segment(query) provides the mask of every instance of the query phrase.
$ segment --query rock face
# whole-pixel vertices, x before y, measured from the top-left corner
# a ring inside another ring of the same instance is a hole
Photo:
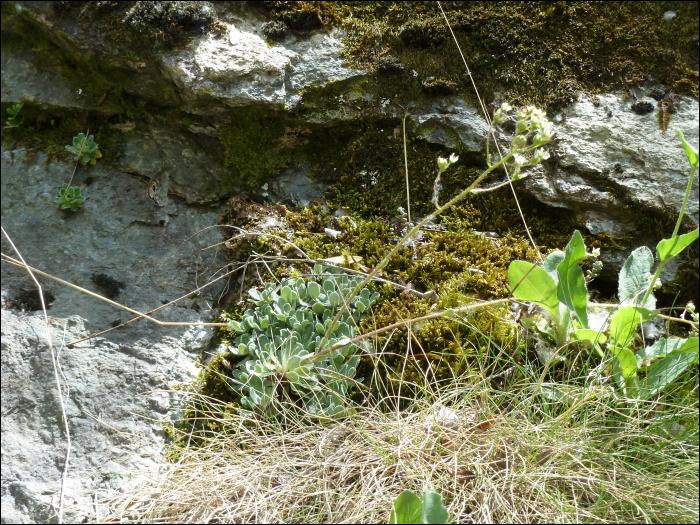
[[[679,129],[690,144],[698,144],[698,101],[685,97],[678,101],[668,130],[662,131],[659,126],[656,101],[648,97],[623,99],[622,92],[599,96],[592,100],[582,97],[555,117],[556,140],[553,146],[556,162],[542,173],[527,179],[525,187],[543,202],[556,206],[579,209],[588,215],[587,227],[593,235],[601,231],[617,234],[632,232],[640,210],[666,210],[678,214],[687,188],[689,165],[679,139],[673,129]],[[693,223],[698,224],[698,180],[696,176],[685,213]],[[639,112],[640,100],[648,104],[653,101],[652,112]],[[658,92],[659,86],[649,86],[645,91]]]
[[[142,312],[152,310],[195,289],[199,250],[220,241],[218,231],[207,229],[181,246],[189,236],[216,223],[217,213],[187,206],[177,201],[160,208],[148,198],[143,182],[97,165],[89,168],[94,181],[82,191],[88,198],[79,212],[61,212],[53,201],[56,190],[73,169],[69,163],[47,164],[43,153],[29,159],[23,149],[9,151],[2,149],[3,226],[29,265]],[[63,394],[72,442],[66,496],[66,520],[76,523],[95,511],[90,491],[118,486],[134,472],[157,470],[165,436],[162,423],[179,416],[168,409],[178,401],[166,392],[173,384],[189,382],[198,374],[194,364],[199,353],[209,345],[213,328],[200,326],[161,326],[142,320],[66,349],[65,344],[133,318],[133,314],[40,276],[41,285],[56,298],[48,309],[53,344],[61,369]],[[2,364],[3,448],[2,501],[3,522],[51,522],[67,448],[51,354],[46,343],[43,312],[8,308],[8,304],[21,302],[20,292],[36,288],[25,270],[2,263]],[[161,321],[211,322],[208,306],[217,298],[209,289],[200,297],[183,301],[152,315]],[[17,258],[8,242],[3,238],[2,252]]]
[[[193,291],[225,263],[220,251],[203,250],[222,241],[216,224],[228,198],[246,191],[257,199],[307,205],[321,196],[331,182],[310,179],[312,157],[327,146],[306,143],[340,125],[352,128],[357,117],[378,115],[399,127],[404,113],[391,103],[391,94],[375,92],[375,74],[348,68],[341,58],[343,34],[340,30],[266,31],[265,16],[234,3],[178,2],[137,2],[127,16],[116,3],[26,2],[3,6],[2,91],[3,115],[8,104],[23,103],[18,136],[3,129],[2,166],[2,225],[29,265],[145,313]],[[41,285],[55,297],[48,311],[54,351],[58,353],[65,408],[71,435],[71,452],[65,496],[66,522],[79,522],[95,514],[95,501],[143,472],[157,470],[165,440],[162,422],[177,419],[178,399],[166,391],[174,384],[190,381],[197,372],[194,363],[212,344],[211,326],[161,326],[142,320],[68,348],[62,345],[132,318],[129,312],[42,277]],[[589,232],[634,233],[640,218],[646,211],[678,213],[687,182],[687,163],[673,128],[681,129],[690,143],[698,145],[698,101],[685,97],[676,101],[668,131],[659,130],[653,86],[625,100],[619,92],[579,100],[554,117],[556,133],[551,159],[519,186],[550,206],[568,208],[586,216]],[[2,263],[2,522],[53,522],[66,451],[66,442],[51,353],[45,341],[43,313],[16,308],[35,287],[25,270]],[[419,131],[441,152],[456,149],[483,158],[488,126],[478,110],[458,95],[436,95],[426,103],[409,109]],[[57,155],[73,136],[89,127],[107,154],[94,166],[78,167],[72,182],[88,198],[78,212],[61,211],[53,201],[61,184],[70,180],[75,164]],[[211,323],[211,309],[226,288],[223,281],[153,315],[161,321]],[[247,110],[262,137],[248,140],[245,131],[229,143],[223,130],[240,125],[237,110]],[[243,168],[229,153],[245,148],[258,186],[252,187],[240,181]],[[698,184],[695,180],[686,214],[688,224],[698,223]],[[279,163],[269,161],[286,148],[292,152]],[[17,256],[3,236],[2,253]],[[317,90],[324,98],[320,103],[306,98]],[[156,201],[149,198],[149,182],[155,182]],[[264,136],[280,120],[278,134]],[[400,62],[383,73],[402,71]],[[177,26],[167,23],[167,16],[178,18]]]

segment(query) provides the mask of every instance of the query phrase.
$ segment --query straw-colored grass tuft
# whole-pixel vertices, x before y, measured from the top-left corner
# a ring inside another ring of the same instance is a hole
[[[349,419],[326,426],[292,419],[292,410],[280,421],[253,421],[227,416],[220,419],[226,430],[200,447],[184,449],[178,462],[149,483],[107,502],[112,513],[106,521],[165,523],[366,523],[387,522],[394,499],[405,489],[417,491],[425,487],[441,494],[450,514],[450,522],[698,522],[697,431],[675,434],[681,428],[655,417],[652,403],[645,412],[618,410],[610,390],[582,390],[548,417],[532,396],[511,395],[507,413],[485,413],[483,390],[452,387],[449,405],[446,396],[431,405],[417,400],[409,411],[388,413],[364,407]],[[697,428],[697,405],[689,408],[675,407],[673,421],[689,417]],[[503,406],[504,399],[489,399],[488,406]],[[213,402],[211,416],[224,413]]]

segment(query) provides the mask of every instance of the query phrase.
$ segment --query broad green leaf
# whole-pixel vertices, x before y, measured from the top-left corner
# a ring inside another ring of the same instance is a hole
[[[680,353],[693,352],[698,355],[699,337],[692,337],[687,339],[673,338],[664,338],[657,341],[652,345],[641,350],[637,355],[643,359],[661,358],[672,353]]]
[[[693,352],[678,352],[670,355],[656,362],[647,372],[646,378],[641,382],[641,394],[645,397],[650,397],[656,394],[670,384],[698,359],[698,355]]]
[[[580,340],[586,340],[592,343],[602,344],[606,342],[606,338],[604,334],[595,330],[589,329],[578,329],[573,331],[571,335],[573,339]]]
[[[557,271],[559,278],[559,283],[557,289],[559,301],[564,304],[575,313],[583,328],[588,328],[587,305],[587,292],[584,275],[578,263],[579,260],[585,257],[585,247],[580,233],[577,229],[573,235],[566,248],[564,260],[557,267]]]
[[[241,332],[241,333],[246,331],[237,321],[233,320],[229,321],[229,327],[233,330],[237,332]]]
[[[336,292],[334,291],[330,293],[328,298],[331,305],[336,306],[340,303],[340,295]]]
[[[627,382],[636,375],[637,368],[637,364],[635,356],[632,351],[626,348],[622,348],[612,345],[608,345],[608,349],[610,349],[617,359],[623,376]]]
[[[248,290],[249,295],[253,298],[254,301],[258,302],[263,300],[262,296],[258,290],[254,288],[252,288]]]
[[[662,264],[666,262],[681,252],[698,237],[700,229],[696,229],[689,233],[675,237],[671,239],[665,239],[659,242],[657,246],[657,257]]]
[[[423,490],[423,511],[422,515],[423,519],[423,523],[430,524],[443,524],[447,523],[449,516],[447,509],[442,504],[442,496],[434,492],[427,490]]]
[[[312,299],[316,299],[319,295],[321,291],[321,288],[316,281],[310,280],[307,286],[307,290]]]
[[[325,307],[322,303],[318,302],[316,302],[312,307],[314,313],[318,315],[322,315],[324,313]]]
[[[651,272],[654,262],[654,258],[652,252],[645,245],[634,250],[627,259],[620,271],[618,285],[618,296],[622,306],[628,306],[632,305],[639,306],[652,311],[656,305],[656,300],[653,294],[650,294],[645,305],[638,304],[651,284]]]
[[[628,306],[618,309],[612,317],[610,329],[610,344],[622,348],[627,347],[634,331],[640,322],[644,322],[655,317],[656,312],[637,307]]]
[[[423,491],[424,502],[410,491],[406,490],[399,495],[394,503],[394,508],[391,512],[389,523],[394,524],[442,524],[446,523],[449,517],[447,510],[442,504],[442,497],[438,494],[427,490]]]
[[[548,311],[553,318],[558,320],[559,316],[559,301],[557,297],[557,287],[553,279],[543,269],[528,262],[527,261],[512,261],[509,267],[509,283],[514,297],[520,300],[533,302]]]
[[[281,297],[288,303],[290,303],[292,298],[292,291],[290,287],[288,286],[283,286],[280,292]]]
[[[676,131],[683,145],[684,150],[692,168],[698,169],[699,163],[698,151],[685,141],[683,134],[680,130],[676,129]]]
[[[543,268],[554,280],[556,284],[558,281],[557,266],[563,261],[565,257],[565,252],[558,250],[549,254],[545,259],[543,264]]]

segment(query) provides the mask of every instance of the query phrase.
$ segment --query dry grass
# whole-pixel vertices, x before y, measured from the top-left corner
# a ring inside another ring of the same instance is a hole
[[[133,492],[107,501],[111,514],[107,521],[163,523],[366,523],[387,522],[394,499],[403,491],[427,488],[442,494],[452,522],[698,522],[697,430],[684,437],[667,433],[669,420],[690,419],[697,428],[697,407],[663,407],[665,416],[659,418],[659,406],[651,404],[643,411],[621,408],[610,390],[588,388],[571,394],[569,404],[560,404],[557,415],[547,414],[547,404],[536,404],[538,396],[492,392],[486,404],[496,407],[509,400],[510,410],[502,414],[485,413],[484,390],[463,385],[452,389],[431,405],[417,400],[410,411],[388,414],[372,408],[361,408],[353,418],[326,426],[293,419],[294,412],[289,411],[283,421],[252,421],[223,415],[221,406],[212,401],[210,418],[218,417],[226,430],[198,448],[185,448],[179,461],[157,479]]]

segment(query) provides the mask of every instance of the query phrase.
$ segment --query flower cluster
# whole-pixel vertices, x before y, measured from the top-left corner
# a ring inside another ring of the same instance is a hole
[[[531,167],[549,158],[549,153],[542,148],[552,139],[553,133],[552,125],[547,119],[544,112],[532,106],[528,106],[525,110],[518,112],[515,135],[512,140],[510,149],[507,154],[513,160],[507,164],[514,169],[512,181],[522,179],[521,168]],[[494,126],[502,123],[507,119],[507,115],[513,108],[507,103],[503,103],[494,115],[493,122]],[[489,144],[487,140],[487,156]]]

